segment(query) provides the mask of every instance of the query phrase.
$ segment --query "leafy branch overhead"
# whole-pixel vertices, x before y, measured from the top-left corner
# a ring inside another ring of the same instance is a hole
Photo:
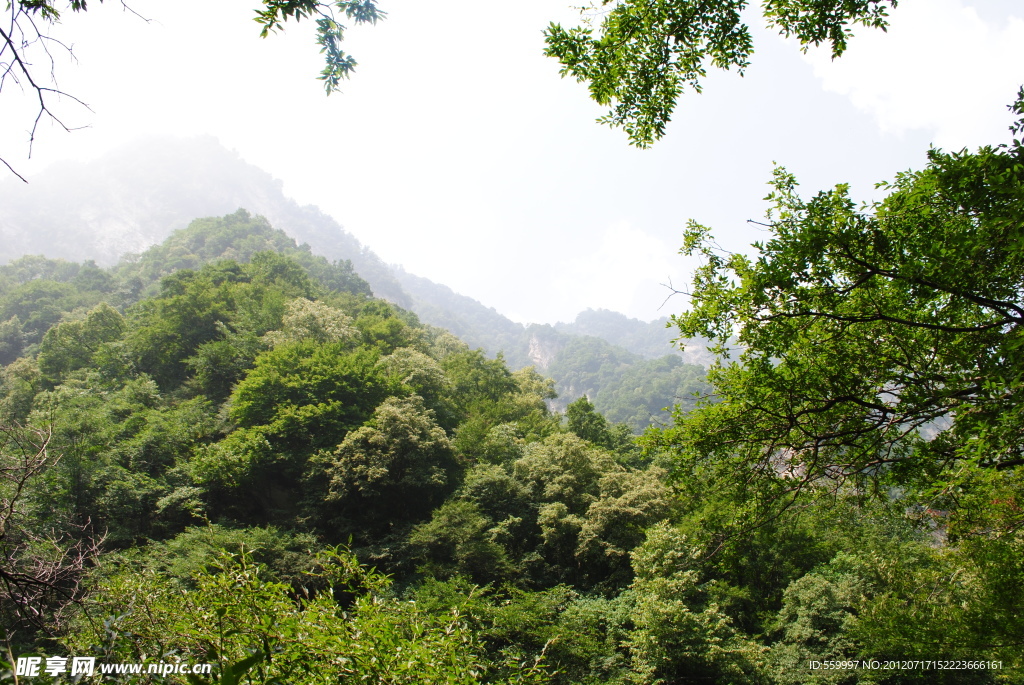
[[[57,0],[14,0],[6,4],[6,16],[0,24],[0,94],[13,89],[19,95],[25,92],[36,101],[35,114],[28,132],[28,158],[31,153],[40,124],[49,121],[65,131],[74,130],[83,126],[66,122],[66,114],[59,109],[60,100],[66,99],[91,111],[87,103],[59,87],[57,79],[58,56],[76,60],[71,46],[50,33],[51,27],[60,21],[63,11],[83,12],[89,9],[86,0],[71,0],[65,7]],[[356,24],[375,23],[386,15],[378,9],[374,0],[337,0],[333,2],[320,2],[316,0],[263,0],[262,8],[257,10],[255,19],[262,27],[262,38],[282,28],[285,22],[309,18],[315,20],[317,41],[326,63],[319,76],[328,94],[338,90],[341,80],[349,77],[356,66],[356,60],[340,48],[347,27],[339,20],[344,18]],[[21,180],[26,181],[4,157],[0,155],[0,162]],[[120,0],[125,11],[136,13],[126,0]]]
[[[256,11],[256,21],[262,26],[261,37],[267,37],[270,33],[283,27],[283,23],[291,19],[298,21],[304,18],[314,18],[317,25],[317,40],[326,63],[319,77],[323,81],[328,94],[337,91],[341,80],[349,77],[357,64],[354,58],[339,48],[347,28],[338,21],[335,10],[357,24],[373,24],[387,16],[385,12],[378,9],[374,0],[337,0],[331,4],[312,0],[264,0],[265,9]]]
[[[625,129],[632,144],[645,148],[663,135],[680,95],[687,86],[700,93],[708,65],[725,70],[736,68],[742,75],[754,50],[749,27],[740,19],[747,0],[606,0],[583,10],[583,26],[566,29],[553,22],[546,31],[546,54],[561,61],[563,77],[569,75],[588,85],[593,100],[612,109],[599,122]],[[799,40],[804,49],[828,43],[835,58],[843,54],[854,25],[885,29],[888,6],[896,7],[898,0],[763,0],[762,11],[768,26]]]
[[[563,73],[589,85],[592,98],[611,109],[599,121],[625,130],[632,144],[645,148],[663,135],[680,96],[687,85],[699,93],[708,66],[742,71],[749,66],[753,45],[749,27],[740,20],[747,0],[607,0],[584,11],[584,26],[568,29],[553,23],[546,29],[546,54],[561,61]],[[67,131],[74,130],[53,107],[63,96],[88,109],[88,104],[57,87],[55,51],[63,51],[73,60],[72,48],[49,34],[48,27],[60,21],[61,11],[58,0],[14,0],[6,5],[10,20],[0,27],[0,94],[9,80],[17,89],[34,95],[39,104],[29,132],[29,158],[40,121],[49,120]],[[328,94],[336,92],[358,64],[341,46],[347,28],[342,19],[357,24],[374,24],[387,16],[373,0],[263,0],[255,16],[263,38],[283,28],[286,22],[310,19],[316,22],[316,39],[325,62],[319,76]],[[804,47],[828,43],[835,58],[844,53],[854,25],[886,29],[887,9],[899,0],[763,0],[762,11],[768,25],[786,36],[795,36]],[[79,13],[88,9],[86,0],[71,0],[66,6]],[[0,163],[23,179],[7,161],[0,156]],[[126,0],[120,2],[126,11],[134,12]]]

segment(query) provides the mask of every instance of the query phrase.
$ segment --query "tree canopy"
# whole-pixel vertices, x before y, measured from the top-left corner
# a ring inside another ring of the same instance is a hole
[[[625,130],[632,144],[645,148],[663,135],[682,91],[688,86],[698,93],[709,66],[724,69],[736,68],[742,75],[754,51],[750,28],[740,19],[747,0],[606,0],[599,5],[583,8],[584,26],[567,29],[553,22],[546,31],[547,54],[560,60],[563,76],[570,75],[587,84],[593,100],[612,109],[599,121]],[[762,11],[768,26],[787,36],[796,37],[804,48],[828,44],[835,58],[843,54],[855,25],[885,29],[888,8],[897,6],[897,0],[763,0]]]
[[[1023,522],[1016,504],[1024,465],[1021,325],[1024,320],[1024,262],[1024,146],[1016,139],[1012,144],[951,153],[932,149],[925,170],[899,174],[883,201],[858,209],[844,184],[806,200],[798,196],[794,176],[777,168],[771,195],[771,239],[755,245],[758,255],[724,254],[714,247],[707,228],[691,223],[684,251],[701,255],[705,262],[695,275],[691,310],[674,319],[683,335],[706,335],[717,340],[722,354],[734,335],[742,350],[738,359],[719,363],[708,374],[720,402],[706,402],[658,439],[677,450],[690,473],[719,474],[712,482],[737,482],[727,474],[744,473],[758,503],[773,511],[812,491],[902,493],[916,504],[948,514],[952,531],[966,534],[1014,530]],[[1012,110],[1024,116],[1024,88]]]
[[[625,129],[631,143],[645,148],[662,136],[680,95],[687,85],[699,93],[708,66],[743,71],[749,64],[754,47],[748,26],[740,20],[747,0],[604,0],[600,8],[584,8],[584,26],[567,29],[553,22],[545,32],[547,54],[560,60],[562,72],[588,84],[592,98],[611,109],[601,122]],[[48,35],[48,26],[58,22],[63,11],[83,12],[89,8],[86,0],[13,0],[8,6],[9,21],[0,27],[0,93],[9,82],[28,92],[37,103],[36,115],[29,132],[29,156],[40,122],[48,120],[66,131],[72,130],[52,107],[61,97],[88,106],[75,95],[60,90],[52,69],[48,75],[39,62],[53,62],[49,49],[70,48]],[[374,0],[263,0],[255,12],[262,38],[281,30],[290,21],[313,20],[324,64],[319,76],[328,94],[335,93],[358,65],[354,57],[340,48],[348,23],[373,24],[387,16]],[[861,25],[885,29],[887,12],[899,0],[764,0],[761,10],[769,26],[798,39],[803,46],[828,44],[836,58],[844,52],[854,26]],[[21,179],[10,163],[0,156],[0,162]]]
[[[530,366],[516,371],[372,295],[345,263],[331,265],[274,238],[273,229],[240,213],[199,222],[145,256],[109,270],[33,257],[0,269],[0,306],[9,308],[10,359],[0,372],[0,570],[0,670],[26,655],[87,654],[109,662],[209,663],[216,682],[529,683],[643,685],[674,683],[937,682],[934,669],[813,671],[811,660],[970,659],[952,682],[1013,682],[1024,666],[1020,486],[1016,309],[1021,288],[1015,236],[1020,229],[1021,150],[1018,144],[970,154],[933,152],[930,168],[901,176],[876,208],[853,207],[844,187],[803,201],[785,171],[776,178],[775,234],[758,259],[718,254],[694,226],[689,244],[706,256],[691,312],[677,319],[742,355],[712,369],[710,395],[676,411],[676,425],[637,439],[583,396],[554,413],[554,384]]]

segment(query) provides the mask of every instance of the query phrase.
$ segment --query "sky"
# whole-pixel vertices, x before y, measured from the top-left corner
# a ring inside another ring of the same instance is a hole
[[[284,192],[303,204],[316,204],[389,263],[442,283],[522,323],[570,322],[580,310],[605,307],[646,321],[680,311],[686,302],[664,286],[685,289],[695,262],[677,254],[688,219],[709,226],[725,249],[745,250],[768,235],[752,221],[763,219],[773,163],[794,171],[806,195],[846,182],[858,201],[880,199],[874,184],[907,169],[922,168],[930,144],[949,150],[1008,141],[1011,118],[1006,109],[1024,80],[1024,12],[1014,0],[905,0],[892,12],[889,32],[858,28],[845,55],[835,62],[823,49],[802,53],[797,44],[765,29],[756,10],[748,13],[756,51],[743,78],[734,72],[709,73],[702,94],[684,94],[665,137],[649,150],[631,148],[622,132],[593,122],[603,112],[574,80],[559,78],[557,62],[543,56],[542,29],[552,20],[574,25],[578,15],[566,0],[521,0],[513,5],[454,0],[441,6],[409,0],[379,0],[387,20],[349,30],[345,46],[360,63],[341,93],[326,97],[316,76],[322,66],[310,23],[290,24],[284,33],[260,40],[253,15],[258,0],[127,0],[135,15],[113,0],[65,18],[52,34],[74,48],[74,64],[55,51],[58,84],[90,105],[91,112],[65,100],[58,109],[67,124],[88,127],[68,133],[43,124],[30,159],[26,159],[32,103],[7,84],[0,96],[0,153],[26,176],[69,160],[85,160],[149,134],[210,135],[283,182]]]

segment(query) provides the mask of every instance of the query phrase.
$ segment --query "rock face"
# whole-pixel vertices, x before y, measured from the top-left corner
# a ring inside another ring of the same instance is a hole
[[[532,326],[529,331],[528,351],[527,355],[531,363],[541,372],[546,371],[564,345],[558,333],[548,326]]]

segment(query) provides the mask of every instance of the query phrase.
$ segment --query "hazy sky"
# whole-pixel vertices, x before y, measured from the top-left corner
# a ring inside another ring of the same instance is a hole
[[[765,236],[745,220],[762,218],[773,160],[795,172],[807,194],[846,181],[858,199],[874,198],[874,183],[923,164],[929,143],[948,149],[1007,141],[1010,118],[1005,108],[1024,81],[1024,12],[1012,0],[905,0],[893,11],[889,33],[859,29],[845,56],[834,64],[821,52],[802,55],[797,46],[763,30],[754,12],[755,56],[745,78],[733,73],[710,74],[702,95],[685,94],[665,138],[649,150],[633,150],[622,133],[593,123],[602,112],[574,81],[559,79],[557,62],[544,57],[541,31],[550,20],[575,21],[569,0],[521,0],[514,4],[454,0],[441,6],[407,0],[380,0],[388,20],[350,31],[346,45],[359,61],[357,73],[340,94],[325,97],[316,75],[322,66],[309,23],[289,26],[284,34],[261,40],[252,17],[257,0],[128,0],[145,22],[111,0],[79,16],[68,14],[54,34],[73,44],[77,65],[58,58],[59,85],[90,103],[94,114],[67,104],[61,109],[69,123],[91,127],[69,134],[44,125],[31,160],[24,160],[31,115],[9,87],[0,99],[0,152],[27,175],[66,159],[91,157],[150,133],[212,134],[247,160],[283,180],[285,192],[302,203],[317,204],[385,260],[449,286],[523,323],[569,320],[585,308],[611,308],[646,320],[677,311],[684,303],[673,299],[660,310],[668,280],[684,286],[691,264],[677,253],[687,218],[711,226],[723,247],[740,249]]]

